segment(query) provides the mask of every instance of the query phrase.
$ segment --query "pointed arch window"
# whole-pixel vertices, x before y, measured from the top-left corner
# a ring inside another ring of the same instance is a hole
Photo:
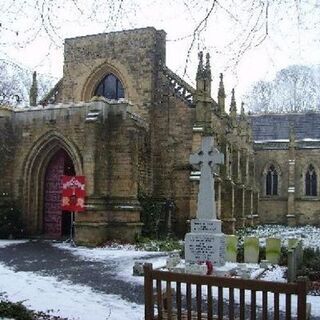
[[[314,167],[310,164],[305,175],[305,188],[306,196],[317,196],[317,175]]]
[[[266,195],[278,195],[278,173],[274,165],[272,163],[268,169],[266,176]]]
[[[97,96],[102,96],[106,98],[111,99],[117,100],[121,98],[124,98],[124,90],[123,86],[121,82],[114,74],[110,73],[111,74],[106,75],[100,82],[96,88],[94,95]]]

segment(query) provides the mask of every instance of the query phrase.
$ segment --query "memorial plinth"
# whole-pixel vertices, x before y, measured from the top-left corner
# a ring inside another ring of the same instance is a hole
[[[214,266],[221,266],[225,264],[225,236],[221,231],[221,221],[216,218],[216,206],[214,196],[214,181],[212,169],[217,164],[223,164],[224,160],[223,155],[214,146],[214,141],[212,136],[203,137],[201,150],[190,156],[190,164],[200,167],[201,172],[199,189],[197,207],[197,218],[191,221],[191,232],[186,234],[185,239],[185,258],[186,264],[199,264],[209,262]]]
[[[213,220],[193,219],[191,222],[191,232],[186,234],[185,239],[185,259],[187,264],[194,263],[204,263],[209,261],[215,266],[219,266],[224,265],[225,261],[225,235],[221,231],[221,220]]]

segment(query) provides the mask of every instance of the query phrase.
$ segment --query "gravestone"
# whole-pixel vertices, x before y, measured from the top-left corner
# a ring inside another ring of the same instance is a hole
[[[213,267],[220,266],[225,264],[225,236],[221,231],[221,221],[217,220],[216,211],[216,206],[214,196],[214,181],[212,169],[218,164],[224,164],[224,156],[214,146],[214,139],[210,136],[204,136],[202,140],[201,150],[191,155],[188,161],[193,165],[199,168],[201,173],[197,205],[197,218],[191,221],[191,232],[186,234],[185,239],[185,256],[186,264],[200,265],[210,261]]]
[[[289,238],[288,241],[288,250],[291,249],[296,246],[299,241],[297,238]]]
[[[188,273],[200,275],[206,275],[207,273],[207,265],[205,263],[201,263],[197,264],[192,263],[190,264],[191,263],[187,264],[185,268],[185,272]]]
[[[175,268],[181,261],[181,260],[180,256],[178,252],[173,252],[169,254],[169,256],[166,261],[166,268],[170,270]]]
[[[134,262],[133,271],[133,276],[142,276],[144,275],[144,271],[143,266],[145,262],[141,261],[136,261]]]
[[[237,253],[238,237],[234,235],[226,235],[226,261],[231,262],[237,262]]]
[[[256,237],[248,237],[244,238],[244,262],[247,263],[258,263],[259,259],[259,239]]]
[[[279,264],[281,253],[281,240],[277,238],[267,238],[266,241],[266,260],[273,264]]]

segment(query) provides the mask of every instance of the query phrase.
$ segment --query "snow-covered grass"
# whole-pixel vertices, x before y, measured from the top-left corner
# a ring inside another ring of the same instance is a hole
[[[265,245],[265,239],[269,237],[277,237],[281,239],[283,246],[287,246],[288,239],[293,238],[298,239],[303,241],[303,246],[310,248],[320,248],[320,228],[313,226],[290,227],[282,225],[262,225],[252,228],[247,228],[239,231],[237,235],[244,236],[254,236],[259,237],[261,245]]]

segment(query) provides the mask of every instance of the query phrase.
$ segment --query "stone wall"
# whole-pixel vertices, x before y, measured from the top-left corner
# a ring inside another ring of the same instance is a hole
[[[4,196],[12,196],[13,192],[13,188],[12,173],[14,168],[13,164],[14,160],[17,142],[15,132],[13,128],[11,119],[12,113],[5,110],[7,114],[1,114],[0,121],[0,171],[1,179],[0,190],[0,194]]]
[[[260,199],[260,206],[259,215],[262,222],[267,223],[288,223],[288,219],[291,215],[291,222],[295,224],[319,224],[320,220],[320,214],[319,203],[320,199],[319,190],[319,170],[320,166],[319,149],[313,148],[296,147],[290,150],[288,143],[283,141],[278,143],[274,142],[271,143],[257,144],[257,150],[255,159],[256,167],[256,177],[259,179],[261,192]],[[266,187],[265,171],[270,164],[274,164],[279,174],[279,194],[272,196],[266,195]],[[318,177],[317,184],[318,196],[305,196],[305,175],[310,164],[315,167]],[[290,166],[292,167],[292,178],[289,170]],[[290,178],[292,182],[289,185]]]
[[[131,106],[125,103],[117,103],[113,105],[103,101],[87,103],[80,103],[76,105],[58,105],[45,108],[37,108],[20,111],[12,111],[10,119],[3,120],[12,123],[14,135],[14,156],[10,158],[11,164],[8,171],[3,171],[3,181],[10,181],[13,185],[3,184],[3,191],[11,194],[22,206],[28,234],[38,234],[42,232],[44,181],[46,166],[55,153],[62,148],[69,154],[74,164],[77,175],[82,175],[86,176],[87,209],[85,213],[76,215],[76,237],[78,241],[95,244],[115,237],[133,240],[135,234],[141,228],[140,219],[140,207],[137,199],[138,183],[147,170],[138,170],[147,166],[138,155],[146,153],[144,141],[147,135],[148,127],[144,121],[130,112]],[[118,226],[121,232],[114,232],[114,223]],[[10,162],[2,160],[4,164]]]

